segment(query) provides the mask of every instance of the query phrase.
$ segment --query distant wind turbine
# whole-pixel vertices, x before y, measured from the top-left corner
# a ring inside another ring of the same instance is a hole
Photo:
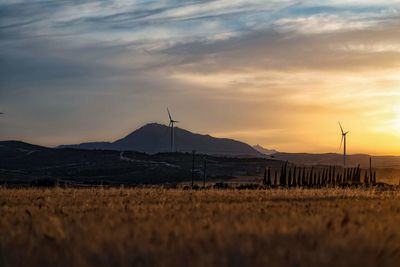
[[[343,168],[347,167],[346,166],[346,137],[349,132],[350,131],[347,131],[345,132],[342,127],[342,126],[339,121],[339,125],[341,130],[341,134],[342,136],[339,151],[341,148],[343,143]]]
[[[167,109],[167,110],[170,122],[169,124],[171,136],[170,138],[171,138],[170,140],[171,152],[174,152],[174,123],[179,123],[179,121],[173,120],[173,119],[168,108]]]

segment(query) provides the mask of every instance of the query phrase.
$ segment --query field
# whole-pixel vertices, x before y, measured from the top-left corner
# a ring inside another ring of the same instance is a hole
[[[376,189],[300,189],[252,190],[188,190],[152,188],[134,189],[123,188],[99,189],[4,189],[0,190],[0,266],[245,266],[400,266],[400,191],[380,191]]]

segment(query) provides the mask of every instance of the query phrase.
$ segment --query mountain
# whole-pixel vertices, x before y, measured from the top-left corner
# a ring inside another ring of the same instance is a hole
[[[268,156],[274,154],[279,152],[273,149],[269,149],[265,148],[258,144],[256,145],[254,145],[253,148],[259,152],[263,154],[268,155]]]
[[[275,159],[284,161],[288,161],[296,164],[313,165],[336,165],[341,166],[343,163],[343,155],[335,153],[316,154],[306,153],[287,153],[279,152],[272,155]],[[364,154],[354,154],[352,155],[347,155],[346,160],[347,166],[357,166],[359,163],[362,168],[367,168],[369,165],[369,160],[371,156],[372,162],[373,167],[380,168],[393,168],[400,169],[400,156],[372,156]]]
[[[138,129],[121,139],[111,142],[94,142],[71,145],[63,145],[58,147],[61,148],[96,149],[107,150],[130,151],[146,152],[152,154],[159,152],[168,152],[170,149],[170,128],[165,125],[154,123],[149,123]],[[175,135],[175,150],[181,152],[190,152],[195,149],[198,153],[217,155],[244,156],[257,157],[261,157],[262,154],[247,144],[232,139],[222,138],[216,138],[209,135],[204,135],[195,133],[176,127],[174,129]]]

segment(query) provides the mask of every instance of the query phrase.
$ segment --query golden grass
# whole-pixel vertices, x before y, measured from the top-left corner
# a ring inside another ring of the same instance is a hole
[[[400,192],[350,189],[290,190],[259,190],[255,191],[217,190],[191,191],[154,189],[0,189],[0,266],[239,266],[400,266]]]

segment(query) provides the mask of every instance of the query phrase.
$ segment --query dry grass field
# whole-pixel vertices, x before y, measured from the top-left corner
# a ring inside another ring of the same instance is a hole
[[[205,190],[201,191],[153,189],[0,189],[0,266],[365,266],[400,266],[400,192],[355,189],[283,190]]]

